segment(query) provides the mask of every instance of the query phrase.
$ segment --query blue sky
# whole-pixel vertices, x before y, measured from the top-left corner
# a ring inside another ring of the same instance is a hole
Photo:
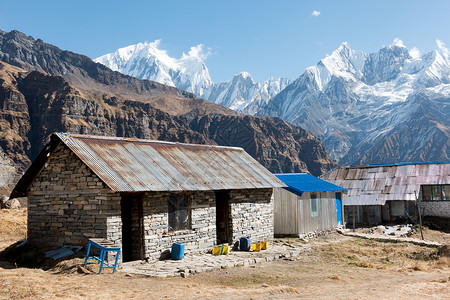
[[[436,49],[436,39],[450,46],[450,1],[425,0],[355,1],[283,1],[243,1],[186,1],[133,1],[100,1],[0,0],[0,30],[7,31],[15,29],[62,48],[94,58],[128,45],[161,39],[160,48],[167,50],[169,55],[178,58],[191,47],[202,43],[209,54],[205,61],[214,82],[227,80],[240,71],[248,71],[256,81],[263,81],[271,77],[287,77],[295,79],[309,66],[317,63],[322,57],[336,49],[344,41],[349,42],[352,48],[372,52],[391,44],[395,38],[400,38],[409,49],[416,47],[423,53]]]

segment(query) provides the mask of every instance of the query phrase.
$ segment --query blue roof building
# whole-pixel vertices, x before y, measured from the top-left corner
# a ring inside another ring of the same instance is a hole
[[[332,230],[336,227],[343,224],[341,195],[346,189],[305,173],[288,173],[284,174],[273,174],[288,187],[274,189],[274,231],[275,235],[281,236],[285,235],[290,236],[310,237],[319,235],[325,232]]]
[[[286,173],[282,174],[273,174],[280,180],[287,185],[286,189],[301,196],[305,192],[315,192],[338,191],[346,191],[346,189],[326,181],[318,178],[306,173]]]

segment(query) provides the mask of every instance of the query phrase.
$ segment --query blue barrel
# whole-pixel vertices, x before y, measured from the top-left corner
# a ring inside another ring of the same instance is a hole
[[[179,242],[176,242],[172,244],[171,253],[171,258],[175,260],[180,260],[183,258],[184,254],[184,247],[185,247],[183,243]]]
[[[240,248],[239,246],[240,251],[249,251],[251,246],[251,242],[250,238],[246,237],[241,237],[240,240]]]

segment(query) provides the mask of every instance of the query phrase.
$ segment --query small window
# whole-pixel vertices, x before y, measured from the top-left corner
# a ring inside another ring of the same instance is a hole
[[[442,200],[446,201],[450,201],[450,185],[444,185],[443,188],[442,192],[444,199]]]
[[[450,201],[450,185],[426,185],[422,186],[422,200],[425,201]]]
[[[433,186],[432,187],[432,200],[439,201],[441,200],[442,195],[441,186],[437,185]]]
[[[318,216],[318,205],[317,194],[313,193],[311,193],[310,203],[311,213],[311,217],[315,217]]]
[[[426,186],[422,186],[422,197],[423,201],[431,201],[432,198],[431,193],[431,186],[425,185]]]
[[[189,209],[188,196],[186,195],[170,195],[168,201],[168,230],[173,231],[184,230],[189,229],[190,217]]]

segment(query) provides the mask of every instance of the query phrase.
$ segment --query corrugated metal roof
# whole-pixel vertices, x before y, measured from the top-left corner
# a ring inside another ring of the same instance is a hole
[[[435,165],[446,164],[450,164],[450,161],[422,161],[420,162],[405,162],[393,163],[379,164],[359,165],[353,166],[349,166],[346,168],[353,169],[367,168],[382,167],[403,166],[414,165],[414,166],[419,165]]]
[[[314,192],[337,191],[345,191],[346,189],[326,181],[318,178],[306,173],[286,173],[282,174],[273,174],[289,187],[285,189],[291,190],[290,191],[300,195],[305,192]]]
[[[414,201],[419,194],[420,186],[426,184],[450,184],[450,161],[444,162],[430,162],[410,163],[384,164],[368,166],[350,167],[345,167],[335,170],[323,175],[321,178],[329,181],[334,184],[345,188],[349,191],[343,197],[343,201],[344,205],[384,205],[386,201],[404,200],[409,201]]]
[[[107,185],[114,191],[158,191],[213,190],[244,189],[282,187],[286,186],[241,148],[177,143],[131,138],[107,137],[60,133],[54,133],[51,138],[58,138],[66,145]]]

